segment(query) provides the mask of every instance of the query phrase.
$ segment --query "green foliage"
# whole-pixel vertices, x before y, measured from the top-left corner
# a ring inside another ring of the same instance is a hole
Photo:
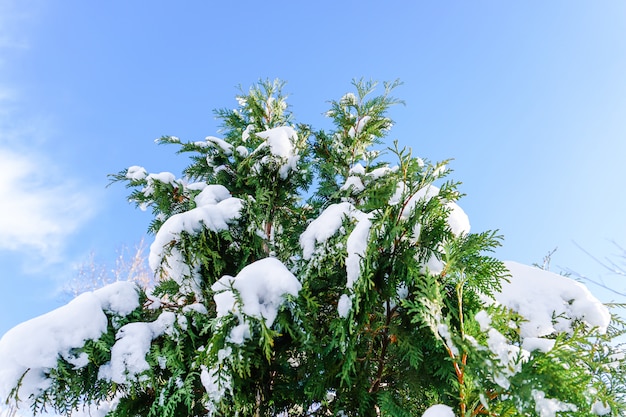
[[[502,416],[541,415],[537,405],[544,398],[561,401],[564,415],[587,415],[597,400],[610,407],[611,416],[626,411],[624,365],[613,339],[623,334],[625,325],[615,316],[607,334],[578,322],[573,332],[548,335],[552,349],[525,351],[519,329],[525,318],[493,301],[509,271],[492,255],[503,239],[494,231],[469,233],[457,206],[459,182],[446,181],[448,160],[436,163],[413,156],[409,148],[379,149],[393,124],[387,110],[400,102],[391,95],[400,82],[384,84],[382,95],[374,95],[376,82],[353,81],[354,91],[331,103],[327,114],[335,128],[322,132],[294,122],[280,81],[263,81],[237,97],[238,108],[215,111],[222,124],[222,137],[187,143],[169,135],[158,142],[179,147],[178,152],[189,154],[190,163],[179,180],[169,173],[148,174],[137,166],[112,176],[132,189],[129,199],[141,208],[151,208],[154,218],[149,230],[159,236],[178,215],[204,209],[198,198],[207,186],[221,186],[242,205],[236,216],[220,223],[208,217],[171,235],[162,246],[156,272],[160,282],[142,301],[142,307],[127,317],[110,317],[109,329],[99,340],[88,340],[76,354],[87,354],[89,365],[74,368],[64,357],[48,375],[53,384],[31,401],[37,411],[47,406],[66,414],[86,403],[118,402],[110,416],[310,416],[314,415],[369,416],[419,416],[432,404],[450,404],[459,416],[497,415]],[[284,293],[274,321],[244,310],[245,296],[233,283],[227,289],[214,286],[225,276],[235,277],[244,267],[269,256],[279,259],[303,285],[297,296]],[[120,329],[128,323],[154,323],[165,312],[176,315],[173,326],[153,337],[146,358],[150,368],[116,383],[99,375],[99,369],[111,360],[111,350],[121,337]],[[233,308],[220,312],[216,298],[232,293]],[[281,150],[269,138],[268,131],[281,133]],[[338,224],[315,224],[331,217]]]

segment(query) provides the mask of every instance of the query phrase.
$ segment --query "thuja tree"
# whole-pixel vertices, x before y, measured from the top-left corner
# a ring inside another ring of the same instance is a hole
[[[168,172],[150,173],[136,165],[112,177],[131,188],[130,200],[155,215],[149,230],[155,235],[148,258],[158,284],[146,292],[131,283],[119,282],[79,297],[62,308],[12,329],[0,342],[0,393],[12,404],[69,413],[92,406],[115,416],[414,416],[621,415],[625,412],[623,350],[612,340],[622,332],[621,323],[580,284],[557,275],[515,263],[504,263],[492,256],[502,239],[493,231],[470,233],[468,218],[458,204],[459,184],[448,179],[448,161],[435,163],[413,156],[410,149],[382,143],[393,125],[387,111],[398,102],[391,94],[398,83],[385,84],[378,95],[372,82],[355,81],[353,91],[330,103],[331,130],[318,130],[294,120],[279,82],[265,81],[238,96],[236,108],[215,111],[222,124],[221,136],[186,142],[169,135],[158,140],[189,156],[190,163],[180,178]]]

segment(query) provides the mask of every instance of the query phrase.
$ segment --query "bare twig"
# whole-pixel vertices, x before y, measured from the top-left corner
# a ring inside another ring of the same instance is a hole
[[[626,277],[626,266],[619,264],[608,258],[601,260],[592,254],[577,243],[573,242],[580,250],[604,268],[610,273],[623,277]],[[618,290],[607,284],[601,279],[594,279],[573,270],[566,268],[566,272],[580,279],[591,283],[622,297],[626,297],[626,292]],[[615,242],[611,242],[621,251],[620,257],[624,260],[622,262],[626,261],[626,250]]]

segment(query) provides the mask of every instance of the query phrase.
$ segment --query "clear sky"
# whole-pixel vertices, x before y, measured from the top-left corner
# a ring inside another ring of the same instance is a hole
[[[158,1],[0,0],[0,295],[0,332],[62,304],[59,288],[75,275],[75,268],[93,252],[102,262],[111,262],[122,245],[132,246],[144,236],[150,217],[128,205],[123,185],[107,187],[107,176],[131,165],[144,165],[149,172],[170,171],[178,174],[187,162],[172,149],[154,145],[154,139],[167,134],[194,141],[218,133],[212,109],[233,106],[238,85],[246,89],[261,77],[286,79],[292,108],[299,121],[323,127],[327,101],[348,92],[352,78],[404,81],[395,95],[407,102],[390,113],[397,124],[388,139],[413,148],[415,155],[434,160],[453,158],[451,178],[462,181],[461,190],[467,195],[459,203],[470,216],[473,230],[499,229],[506,239],[498,257],[531,264],[558,246],[551,266],[573,269],[593,277],[604,275],[601,267],[575,246],[574,241],[599,258],[617,252],[610,240],[626,245],[626,4],[622,1],[373,1]],[[604,301],[616,298],[591,287]],[[622,290],[626,283],[612,282]]]

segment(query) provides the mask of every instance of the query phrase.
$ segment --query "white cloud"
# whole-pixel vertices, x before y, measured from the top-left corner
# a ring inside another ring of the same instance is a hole
[[[99,192],[92,185],[88,185],[74,177],[66,162],[58,161],[43,152],[52,145],[48,142],[55,129],[50,122],[26,113],[20,104],[19,94],[0,85],[0,251],[16,251],[30,259],[49,261],[59,261],[68,238],[95,214]]]
[[[57,256],[63,247],[66,239],[94,214],[94,206],[89,190],[85,189],[77,182],[54,173],[55,169],[51,161],[37,155],[20,153],[0,147],[0,250],[23,251],[32,252],[49,259]]]
[[[95,214],[99,191],[79,178],[67,161],[62,161],[47,152],[53,145],[54,137],[60,134],[55,128],[54,114],[42,114],[35,109],[26,107],[19,84],[8,85],[4,81],[0,85],[0,251],[13,251],[19,258],[28,262],[25,266],[29,268],[45,263],[62,261],[67,241]],[[45,2],[38,0],[0,0],[0,78],[14,53],[29,53],[28,42],[39,16],[45,11]],[[54,149],[56,155],[60,154],[58,149]]]

